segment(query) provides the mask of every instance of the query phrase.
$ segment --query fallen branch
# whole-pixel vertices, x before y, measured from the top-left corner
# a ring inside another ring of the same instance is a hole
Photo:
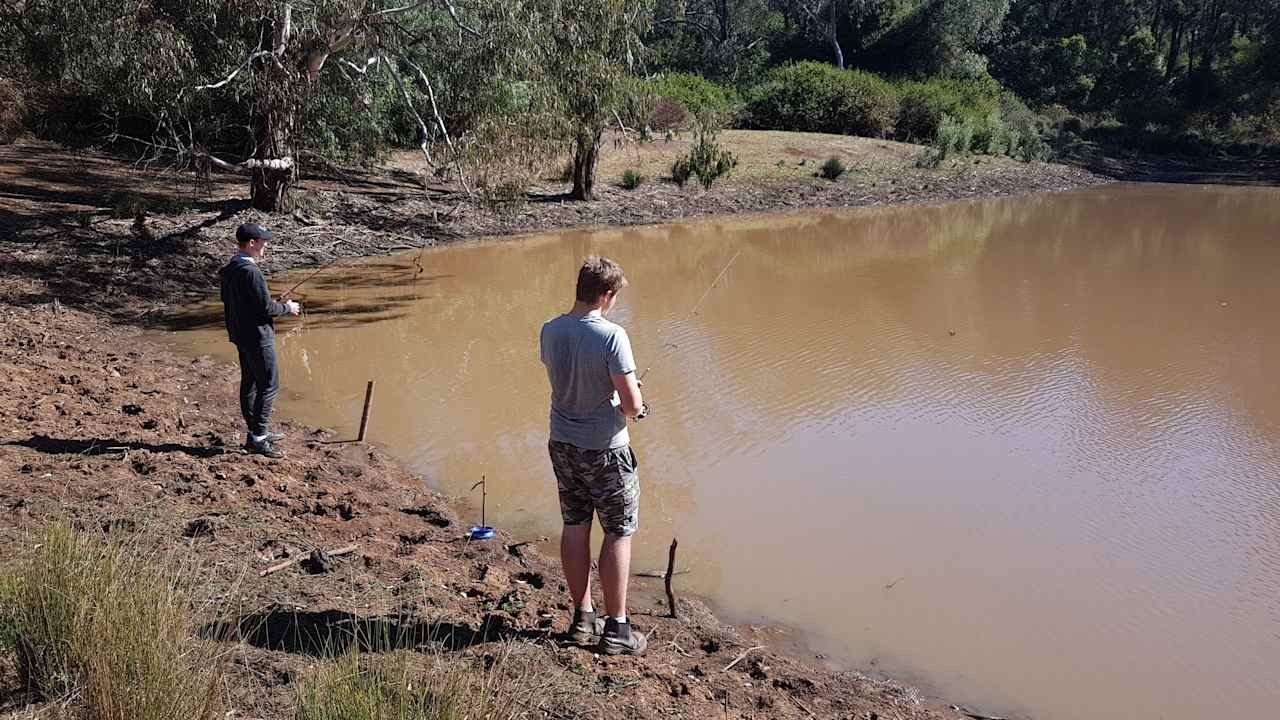
[[[280,562],[265,569],[259,573],[259,577],[264,577],[278,571],[300,563],[310,556],[306,556]],[[359,546],[353,545],[348,546],[327,552],[327,556],[334,557],[350,554],[357,550]]]
[[[761,645],[749,648],[740,654],[721,671],[726,672],[737,664],[753,651],[764,649],[766,646]]]
[[[666,572],[659,570],[648,570],[646,571],[642,571],[632,574],[636,577],[641,577],[662,579],[666,577]],[[672,573],[673,576],[678,576],[690,574],[691,570],[679,570]]]

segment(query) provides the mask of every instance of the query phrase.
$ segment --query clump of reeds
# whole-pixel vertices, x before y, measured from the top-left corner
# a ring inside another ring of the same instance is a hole
[[[85,716],[94,720],[158,720],[214,718],[218,711],[217,684],[223,672],[216,645],[196,638],[192,593],[197,572],[178,558],[141,550],[121,534],[78,533],[64,523],[53,523],[34,538],[34,553],[6,569],[0,580],[0,640],[16,655],[19,674],[28,688],[51,700],[74,695]]]

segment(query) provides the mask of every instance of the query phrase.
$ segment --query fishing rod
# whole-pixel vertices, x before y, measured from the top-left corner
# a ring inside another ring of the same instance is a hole
[[[336,259],[329,262],[316,269],[316,270],[302,279],[279,296],[279,300],[283,302],[286,299],[295,291],[304,284],[314,278],[333,265]]]
[[[730,268],[736,261],[743,251],[739,249],[723,268],[699,299],[685,319],[690,318],[696,315],[699,309],[710,293],[727,273]],[[669,355],[671,349],[677,346],[668,344],[664,349],[663,354],[659,356],[658,360],[662,360]],[[652,368],[652,366],[647,366],[645,370],[636,378],[642,383]]]

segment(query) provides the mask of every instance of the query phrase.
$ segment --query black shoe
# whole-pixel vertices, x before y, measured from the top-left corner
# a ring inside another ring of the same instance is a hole
[[[248,453],[262,455],[269,458],[278,459],[285,457],[285,453],[274,446],[269,438],[258,442],[250,438],[245,443],[244,448]]]
[[[599,645],[599,649],[602,654],[611,655],[625,654],[630,655],[642,655],[647,647],[647,637],[639,631],[633,631],[629,622],[619,623],[613,617],[606,620]]]
[[[592,639],[603,634],[605,622],[602,618],[598,618],[594,611],[576,610],[568,634],[571,641],[580,644],[586,644]]]

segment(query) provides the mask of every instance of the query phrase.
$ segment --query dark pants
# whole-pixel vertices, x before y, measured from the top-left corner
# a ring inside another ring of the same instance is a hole
[[[274,337],[259,343],[237,343],[241,370],[240,397],[241,412],[250,434],[260,436],[266,435],[273,404],[279,388],[279,381],[274,342]]]

